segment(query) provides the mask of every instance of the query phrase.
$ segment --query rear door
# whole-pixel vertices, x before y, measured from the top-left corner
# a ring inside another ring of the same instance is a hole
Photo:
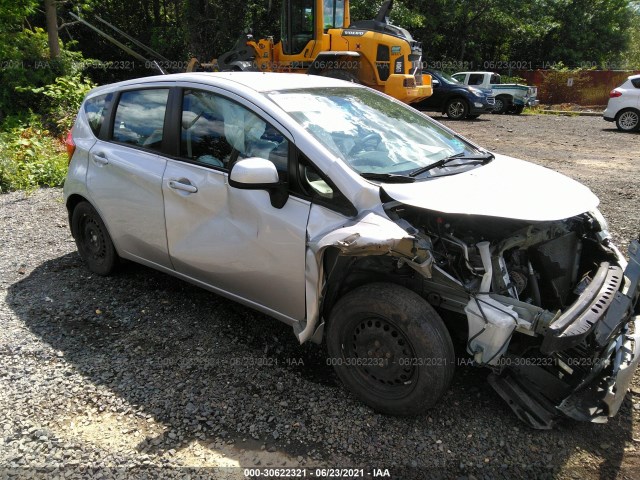
[[[640,108],[640,77],[629,80],[630,81],[631,85],[630,91],[631,90],[632,95],[636,96],[635,97],[635,105]]]
[[[283,182],[288,180],[288,166],[291,144],[290,134],[265,114],[241,99],[216,91],[185,88],[176,92],[174,124],[180,129],[174,135],[180,147],[175,158],[169,159],[162,183],[165,205],[167,239],[170,256],[176,271],[195,279],[229,296],[269,311],[281,319],[292,323],[305,317],[305,264],[306,228],[311,202],[291,196],[281,209],[272,207],[268,191],[262,190],[246,190],[229,187],[228,174],[234,162],[244,157],[258,157],[273,161]]]
[[[109,121],[102,126],[100,138],[89,152],[89,166],[87,176],[87,186],[92,202],[105,222],[120,255],[170,268],[165,229],[164,206],[162,195],[162,178],[166,165],[166,159],[156,153],[162,149],[164,134],[165,117],[170,89],[167,85],[141,88],[134,88],[120,92],[114,100],[113,112],[108,115]]]

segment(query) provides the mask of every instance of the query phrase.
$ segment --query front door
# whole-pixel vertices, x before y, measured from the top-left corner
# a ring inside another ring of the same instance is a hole
[[[305,319],[305,264],[306,228],[311,202],[291,196],[282,209],[273,208],[267,191],[259,190],[242,190],[228,186],[228,174],[234,162],[241,158],[256,157],[268,159],[275,164],[283,181],[287,181],[289,142],[280,129],[242,104],[212,92],[183,89],[179,158],[168,160],[162,186],[164,196],[168,246],[171,260],[176,271],[206,284],[232,297],[261,307],[293,321]]]

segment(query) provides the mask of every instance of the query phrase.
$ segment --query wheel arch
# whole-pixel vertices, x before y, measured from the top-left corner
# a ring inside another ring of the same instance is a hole
[[[71,227],[73,212],[79,203],[85,201],[91,204],[89,200],[83,196],[79,194],[72,194],[67,198],[66,205],[67,210],[68,214],[68,219],[70,227]]]
[[[635,107],[624,107],[617,112],[615,117],[613,118],[616,120],[624,113],[630,111],[632,111],[640,115],[640,109]]]
[[[307,74],[314,75],[321,75],[324,71],[328,70],[324,64],[324,62],[331,62],[350,61],[359,63],[362,59],[360,53],[351,51],[324,51],[319,53],[308,68]],[[357,77],[357,68],[355,77]],[[337,69],[340,70],[347,70],[345,69]]]
[[[111,228],[108,221],[102,213],[90,199],[80,194],[74,193],[67,198],[66,205],[68,215],[69,227],[73,236],[73,230],[72,219],[75,208],[82,202],[86,202],[93,207],[100,217],[106,228],[111,238],[117,254],[122,258],[121,250],[116,239],[113,237]]]
[[[343,297],[357,288],[370,283],[391,283],[407,288],[424,298],[422,282],[408,266],[397,267],[398,261],[389,255],[367,256],[351,256],[341,255],[339,249],[335,247],[330,247],[325,251],[323,261],[327,285],[326,291],[319,309],[321,317],[328,324],[334,305]]]

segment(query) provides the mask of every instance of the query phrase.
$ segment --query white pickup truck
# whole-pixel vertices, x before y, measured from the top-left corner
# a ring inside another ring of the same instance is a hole
[[[464,84],[478,88],[490,95],[495,97],[495,102],[494,113],[511,113],[520,114],[526,106],[538,105],[537,94],[537,87],[517,84],[502,84],[500,75],[492,72],[487,72],[477,71],[475,72],[459,72],[452,75],[455,79]]]

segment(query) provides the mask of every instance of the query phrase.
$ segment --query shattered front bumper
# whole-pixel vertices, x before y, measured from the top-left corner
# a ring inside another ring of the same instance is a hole
[[[557,329],[549,328],[540,349],[542,356],[537,359],[512,358],[499,373],[492,373],[489,378],[490,384],[511,407],[519,418],[534,428],[549,429],[562,416],[584,421],[603,423],[618,412],[640,360],[640,332],[632,333],[636,320],[640,320],[640,316],[636,316],[640,291],[640,243],[634,240],[629,247],[630,259],[623,275],[620,268],[603,265],[600,270],[600,280],[592,282],[592,290],[585,293],[564,315],[566,322]],[[617,280],[622,289],[611,291]],[[572,312],[573,307],[581,309]]]

